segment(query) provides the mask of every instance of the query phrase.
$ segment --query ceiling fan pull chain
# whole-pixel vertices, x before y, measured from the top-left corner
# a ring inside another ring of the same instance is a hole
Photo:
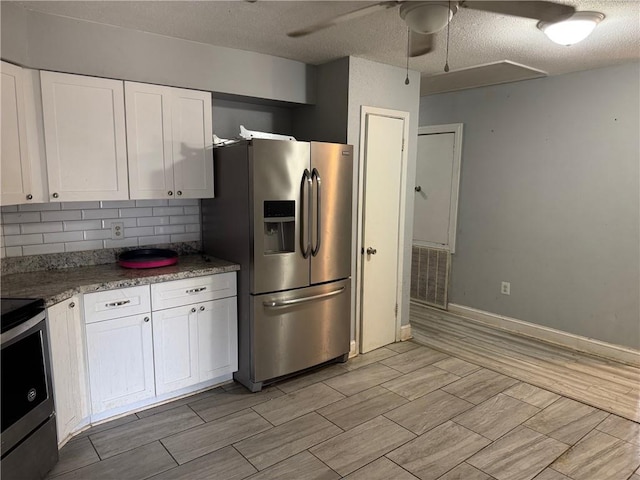
[[[411,32],[410,28],[407,28],[407,49],[406,70],[406,74],[405,85],[409,85],[410,83],[408,71],[409,71],[408,66],[409,68],[410,47],[410,42]]]
[[[445,72],[449,72],[448,55],[449,57],[449,40],[450,26],[451,20],[450,18],[447,24],[447,32],[446,53],[446,59],[444,69]],[[448,2],[449,12],[451,12],[451,1],[449,0]]]

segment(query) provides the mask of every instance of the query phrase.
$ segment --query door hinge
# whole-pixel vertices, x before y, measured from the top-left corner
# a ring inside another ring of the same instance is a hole
[[[405,146],[405,140],[403,137],[402,142],[402,147],[401,151],[404,152]]]
[[[395,307],[395,316],[397,319],[398,311],[398,305],[396,302]]]

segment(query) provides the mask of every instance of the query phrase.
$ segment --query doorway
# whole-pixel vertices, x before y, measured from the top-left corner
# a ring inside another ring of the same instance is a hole
[[[394,342],[400,339],[402,277],[407,166],[407,152],[405,147],[408,143],[409,113],[363,106],[361,116],[359,198],[361,207],[358,223],[359,240],[358,245],[357,283],[359,287],[357,301],[357,326],[356,337],[359,341],[359,352],[364,353]]]

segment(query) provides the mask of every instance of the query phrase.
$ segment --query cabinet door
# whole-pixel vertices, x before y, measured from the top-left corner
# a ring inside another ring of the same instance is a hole
[[[230,297],[225,299],[208,302],[199,305],[197,312],[198,346],[199,382],[212,379],[225,374],[235,372],[238,366],[237,343],[237,297]]]
[[[128,199],[128,188],[123,81],[41,71],[41,80],[45,141],[50,199],[54,201],[115,200]]]
[[[142,314],[94,323],[86,324],[87,346],[92,408],[92,413],[95,414],[155,396],[154,379],[152,333],[152,328],[148,314]]]
[[[54,395],[57,422],[58,441],[62,442],[82,425],[89,415],[87,401],[88,395],[86,381],[86,368],[83,345],[84,345],[79,300],[77,296],[50,307],[47,312],[49,336],[53,375]]]
[[[0,158],[1,168],[1,204],[10,204],[26,203],[33,198],[31,191],[31,175],[29,158],[27,148],[27,139],[22,71],[20,67],[1,61],[1,79],[0,83],[1,89],[1,154]]]
[[[173,169],[171,135],[171,88],[154,85],[129,82],[125,82],[125,95],[127,143],[129,174],[129,190],[131,199],[148,199],[171,198],[174,193]]]
[[[198,340],[196,306],[191,305],[153,312],[153,335],[156,387],[156,391],[158,395],[173,391],[198,383],[198,357],[197,352]]]
[[[175,188],[175,198],[210,198],[214,197],[213,172],[213,158],[211,93],[172,88],[172,108],[173,159]]]

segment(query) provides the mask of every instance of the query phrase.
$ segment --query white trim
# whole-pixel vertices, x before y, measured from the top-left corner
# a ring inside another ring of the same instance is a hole
[[[357,233],[356,250],[356,276],[355,280],[356,302],[356,312],[355,338],[358,343],[358,352],[361,343],[362,320],[361,316],[362,308],[362,257],[361,253],[363,246],[362,241],[363,227],[364,175],[366,144],[366,116],[371,114],[393,118],[403,119],[403,145],[401,173],[399,219],[398,228],[398,263],[396,301],[398,306],[396,321],[396,329],[395,342],[400,341],[401,335],[401,322],[403,311],[402,301],[404,250],[404,230],[406,214],[407,179],[409,136],[409,128],[410,112],[393,110],[362,105],[361,109],[359,151],[358,195]]]
[[[454,124],[448,124],[418,127],[418,136],[423,135],[449,133],[454,133],[454,145],[450,208],[449,221],[449,233],[448,231],[449,244],[445,245],[426,241],[413,240],[413,244],[418,244],[424,246],[444,249],[449,250],[451,254],[455,253],[456,236],[457,228],[458,203],[460,183],[462,142],[463,136],[463,123],[458,123]]]
[[[349,359],[357,356],[358,354],[358,343],[354,340],[353,339],[350,343]]]
[[[400,341],[405,341],[410,339],[413,338],[412,333],[412,329],[410,324],[406,325],[402,325],[400,329]]]
[[[448,312],[459,315],[467,319],[500,329],[531,337],[550,343],[630,365],[640,366],[640,351],[625,347],[574,334],[508,317],[456,304],[449,304]]]

